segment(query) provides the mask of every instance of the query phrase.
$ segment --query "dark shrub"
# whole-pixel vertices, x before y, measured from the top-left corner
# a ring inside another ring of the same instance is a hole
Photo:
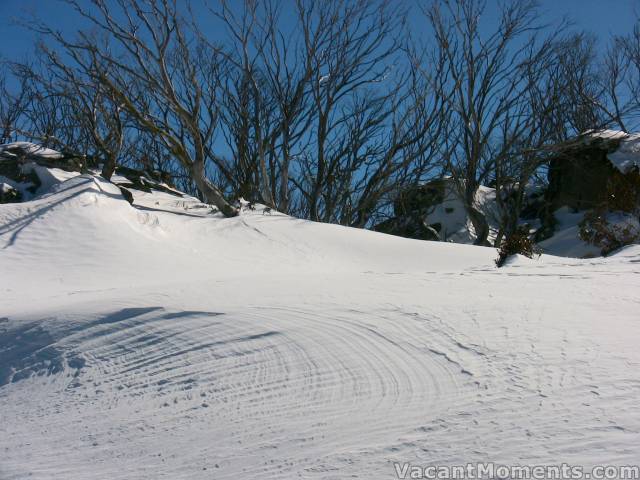
[[[530,237],[527,226],[520,226],[504,239],[499,249],[499,255],[496,261],[497,268],[503,266],[507,259],[511,256],[516,254],[520,254],[530,258],[540,254],[540,251]]]
[[[640,222],[638,219],[638,211],[630,213],[624,211],[608,212],[599,209],[587,212],[580,224],[579,235],[581,239],[587,243],[597,246],[601,249],[601,254],[605,256],[614,251],[624,246],[640,242]]]

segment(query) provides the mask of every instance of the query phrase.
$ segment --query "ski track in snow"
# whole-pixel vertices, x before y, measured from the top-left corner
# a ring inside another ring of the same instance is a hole
[[[0,479],[69,479],[394,478],[393,461],[445,465],[492,461],[507,464],[630,464],[640,460],[640,354],[637,348],[640,274],[638,249],[625,250],[613,258],[583,261],[545,257],[538,262],[519,260],[498,271],[490,266],[494,252],[478,248],[408,241],[387,236],[259,214],[226,220],[180,214],[185,210],[167,195],[156,211],[137,211],[77,179],[55,194],[28,204],[0,208],[0,264],[13,280],[0,283],[5,300],[0,315]],[[72,243],[76,250],[47,251],[46,246]],[[183,236],[196,238],[193,242],[177,242]],[[447,267],[446,253],[455,266]]]

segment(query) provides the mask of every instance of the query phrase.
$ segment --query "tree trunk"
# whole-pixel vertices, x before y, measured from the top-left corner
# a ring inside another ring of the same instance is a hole
[[[500,246],[504,237],[504,231],[501,227],[498,232],[496,238],[494,242],[494,248],[500,248]]]
[[[259,147],[259,156],[260,174],[261,196],[263,201],[266,205],[270,207],[275,208],[275,203],[271,193],[271,191],[268,173],[266,165],[266,160],[265,155],[264,148],[261,144]]]
[[[116,160],[115,156],[110,155],[105,161],[103,165],[102,171],[101,173],[102,177],[109,181],[110,181],[112,176],[115,171],[116,165]]]
[[[202,193],[206,202],[215,206],[227,217],[233,217],[238,215],[239,211],[227,201],[219,190],[210,182],[206,176],[204,165],[202,162],[195,162],[192,167],[192,177],[197,187]]]
[[[474,228],[476,236],[474,243],[474,245],[486,246],[490,246],[488,239],[489,231],[489,227],[488,223],[484,214],[478,210],[475,206],[471,205],[467,205],[467,211]]]
[[[278,207],[281,212],[288,214],[289,208],[289,194],[288,190],[289,178],[289,166],[290,162],[289,149],[289,143],[288,126],[286,132],[283,128],[283,133],[282,156],[283,154],[282,165],[280,175],[280,201]]]

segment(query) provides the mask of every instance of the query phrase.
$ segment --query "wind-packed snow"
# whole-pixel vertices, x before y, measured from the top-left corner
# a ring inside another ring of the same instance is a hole
[[[509,464],[635,464],[640,458],[640,316],[640,246],[629,247],[608,258],[581,260],[544,256],[536,261],[518,257],[501,270],[494,267],[494,249],[436,242],[424,242],[262,213],[261,208],[224,220],[194,198],[137,192],[134,208],[122,199],[116,186],[84,174],[55,185],[50,193],[26,203],[0,205],[0,479],[186,479],[395,478],[394,461],[425,465],[458,465],[476,461]]]
[[[584,133],[586,139],[593,139],[616,140],[622,140],[626,138],[628,134],[622,131],[618,130],[606,129],[600,130],[589,130]]]

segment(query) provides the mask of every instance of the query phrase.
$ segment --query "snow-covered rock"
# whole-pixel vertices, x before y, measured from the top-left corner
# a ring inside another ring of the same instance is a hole
[[[3,178],[0,177],[0,203],[12,203],[20,201],[21,197],[20,193],[10,181],[2,182]]]
[[[442,241],[467,244],[471,244],[476,238],[473,227],[458,193],[450,182],[446,188],[443,202],[435,206],[426,217],[426,224],[439,224],[441,228],[439,233]],[[476,204],[479,210],[485,214],[490,227],[489,241],[494,240],[497,230],[497,221],[496,192],[494,188],[480,186],[476,194]]]
[[[601,130],[586,132],[584,138],[588,141],[595,139],[599,139],[607,141],[614,141],[618,143],[617,148],[612,152],[607,154],[607,157],[613,166],[621,172],[625,174],[635,168],[640,168],[640,133],[628,134],[624,132],[615,130]]]
[[[13,143],[0,144],[0,156],[14,157],[22,154],[30,156],[53,159],[60,159],[64,157],[64,155],[58,151],[41,146],[41,145],[30,142],[11,142]]]

